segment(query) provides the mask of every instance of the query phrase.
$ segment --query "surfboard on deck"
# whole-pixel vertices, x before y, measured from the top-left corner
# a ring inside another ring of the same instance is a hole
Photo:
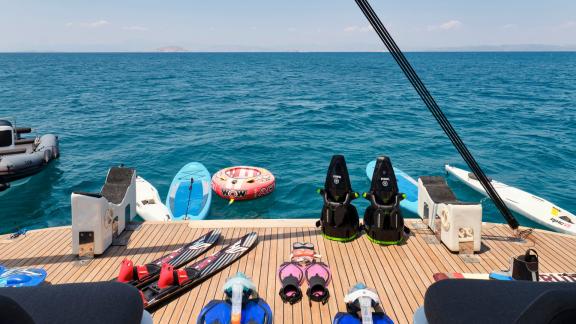
[[[576,235],[576,216],[569,212],[540,197],[534,195],[519,189],[491,179],[492,185],[501,197],[506,205],[512,210],[546,227],[556,231],[568,234]],[[473,174],[465,170],[448,165],[445,168],[447,172],[474,190],[486,196],[486,193],[480,182],[476,180]]]
[[[400,193],[406,194],[406,198],[400,202],[400,206],[406,210],[414,214],[418,215],[418,182],[407,174],[398,168],[394,167],[394,172],[397,179],[398,187]],[[372,178],[376,162],[375,160],[368,163],[366,167],[366,174],[371,181]]]
[[[434,281],[438,281],[448,279],[472,279],[487,280],[491,279],[502,280],[512,280],[511,277],[507,276],[500,272],[495,272],[491,274],[487,273],[435,273],[433,276]],[[576,283],[576,273],[539,273],[539,281],[544,282],[567,282]]]
[[[212,196],[211,183],[210,185],[211,178],[210,174],[203,164],[196,162],[191,162],[184,166],[176,175],[171,184],[166,200],[166,205],[171,212],[174,220],[200,220],[205,218],[209,212]]]

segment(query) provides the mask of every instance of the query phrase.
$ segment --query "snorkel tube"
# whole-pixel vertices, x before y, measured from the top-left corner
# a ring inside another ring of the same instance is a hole
[[[226,296],[231,302],[231,324],[240,324],[241,322],[242,305],[244,300],[244,298],[249,299],[252,295],[256,295],[256,287],[252,281],[242,272],[238,272],[236,275],[228,279],[224,285],[224,292]]]
[[[344,301],[346,302],[349,313],[356,313],[360,310],[360,316],[363,324],[373,324],[372,312],[372,308],[376,306],[380,303],[379,298],[377,294],[374,290],[367,288],[365,284],[361,283],[358,283],[350,289],[349,293],[345,296]]]

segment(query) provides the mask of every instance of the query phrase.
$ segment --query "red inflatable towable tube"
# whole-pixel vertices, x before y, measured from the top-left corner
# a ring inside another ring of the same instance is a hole
[[[235,166],[219,170],[212,178],[212,189],[221,197],[228,200],[249,200],[258,198],[269,194],[275,190],[275,177],[271,172],[263,168],[248,166]]]

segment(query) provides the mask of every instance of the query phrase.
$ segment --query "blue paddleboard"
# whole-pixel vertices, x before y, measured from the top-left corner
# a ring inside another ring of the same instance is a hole
[[[3,271],[0,275],[0,287],[23,287],[36,286],[43,282],[47,275],[46,271],[44,269],[32,268],[3,268],[2,266]]]
[[[206,217],[210,208],[212,195],[211,184],[211,178],[210,174],[203,164],[196,162],[191,162],[183,167],[176,175],[171,184],[166,200],[166,205],[172,213],[174,220],[200,220]]]
[[[394,172],[396,176],[399,190],[402,193],[406,194],[406,199],[401,201],[400,206],[406,210],[416,215],[418,214],[418,185],[417,181],[401,170],[395,167],[394,168]],[[376,162],[375,160],[368,163],[366,169],[366,174],[371,181]]]

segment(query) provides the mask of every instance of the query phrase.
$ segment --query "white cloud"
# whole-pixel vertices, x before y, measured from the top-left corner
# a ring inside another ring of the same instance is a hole
[[[100,20],[92,23],[89,23],[88,26],[91,27],[95,28],[105,26],[111,24],[108,21],[104,20]]]
[[[289,27],[287,30],[290,32],[296,32],[297,30],[297,28],[293,27]]]
[[[112,24],[106,20],[97,20],[99,21],[90,22],[78,23],[74,23],[70,22],[65,25],[67,27],[74,27],[93,28],[98,28],[106,26]]]
[[[125,30],[132,31],[138,31],[142,32],[150,30],[149,29],[145,27],[141,26],[127,26],[122,28]]]
[[[352,32],[369,32],[373,30],[373,28],[371,25],[365,26],[359,26],[353,25],[355,26],[349,26],[344,28],[344,31],[347,32],[351,33]]]
[[[568,29],[575,28],[576,26],[576,21],[568,21],[560,25],[560,28],[563,29]]]
[[[505,24],[507,25],[503,25],[501,28],[505,30],[514,30],[518,29],[519,26],[516,24]]]
[[[427,27],[428,31],[445,30],[443,31],[450,30],[455,30],[460,28],[463,24],[458,20],[451,20],[446,22],[445,22],[438,25],[432,25]]]

